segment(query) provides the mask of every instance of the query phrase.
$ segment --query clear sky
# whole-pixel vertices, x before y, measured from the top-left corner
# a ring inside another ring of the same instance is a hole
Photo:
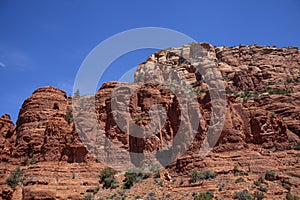
[[[107,1],[85,0],[30,0],[22,1],[0,0],[0,79],[1,83],[0,90],[0,114],[9,113],[15,122],[19,111],[24,100],[36,89],[43,86],[50,85],[66,90],[68,95],[71,95],[76,73],[84,59],[93,48],[102,41],[117,33],[135,28],[148,26],[170,28],[181,32],[200,42],[205,41],[217,46],[221,45],[232,46],[243,44],[275,45],[279,47],[292,46],[300,47],[300,0],[284,0],[280,1],[272,0],[204,0],[185,1],[173,0],[154,0],[148,1],[144,0],[111,0]],[[111,80],[117,80],[129,69],[146,59],[146,57],[155,50],[149,49],[129,53],[116,61],[109,67],[100,83]]]

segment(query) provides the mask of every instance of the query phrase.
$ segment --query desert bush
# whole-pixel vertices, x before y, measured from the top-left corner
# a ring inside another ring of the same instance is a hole
[[[198,95],[199,95],[204,93],[208,90],[205,88],[200,88],[202,89],[194,90],[194,92]]]
[[[80,96],[80,90],[78,88],[74,93],[74,98],[79,98]]]
[[[107,188],[113,189],[117,188],[119,185],[118,181],[113,177],[111,176],[112,177],[105,178],[103,183],[103,187],[109,189]]]
[[[209,170],[206,171],[200,172],[199,173],[199,178],[202,180],[212,179],[216,178],[216,174],[213,172]]]
[[[265,197],[264,193],[256,191],[255,191],[253,195],[254,199],[257,200],[261,200],[265,198]]]
[[[289,94],[292,92],[284,89],[276,88],[267,87],[266,89],[269,94],[279,94],[284,95]]]
[[[300,200],[300,198],[296,196],[292,195],[289,191],[289,193],[287,193],[286,198],[286,200]]]
[[[268,190],[268,188],[261,185],[260,184],[259,189],[261,192],[267,192]]]
[[[140,121],[144,119],[143,118],[141,115],[138,115],[136,119],[136,121]]]
[[[147,200],[156,200],[155,193],[156,192],[151,191],[147,196]]]
[[[258,180],[261,184],[266,184],[266,183],[264,178],[260,176]]]
[[[190,178],[189,182],[192,183],[198,182],[196,181],[199,179],[199,175],[197,171],[193,170],[190,174]]]
[[[30,164],[32,164],[32,165],[37,163],[37,160],[35,156],[34,155],[31,159]]]
[[[298,141],[294,146],[295,151],[296,150],[300,150],[300,141]]]
[[[203,180],[214,179],[216,176],[217,175],[213,172],[209,170],[200,172],[198,172],[194,170],[190,173],[190,178],[189,182],[192,183],[194,183],[198,181],[199,180]]]
[[[116,171],[114,169],[110,168],[105,168],[101,173],[100,178],[101,176],[101,182],[103,182],[105,178],[111,177],[115,175],[116,173]]]
[[[27,156],[23,158],[23,162],[21,163],[25,166],[28,166],[29,164],[29,158]]]
[[[117,187],[118,187],[118,184],[117,180],[113,177],[116,173],[116,171],[114,169],[110,168],[105,168],[101,173],[100,177],[100,181],[103,185],[103,188],[109,188],[113,189]]]
[[[98,193],[100,188],[98,187],[97,187],[93,190],[93,194],[97,194]]]
[[[235,183],[245,182],[245,180],[241,177],[237,179],[236,178]]]
[[[233,91],[228,87],[225,88],[226,94],[230,94],[229,95],[234,93],[234,91]]]
[[[22,179],[23,174],[19,167],[18,166],[15,170],[11,171],[10,175],[9,176],[6,180],[6,183],[13,189],[15,189],[16,188],[18,184]]]
[[[84,198],[83,200],[93,200],[94,198],[92,194],[91,193],[87,193]]]
[[[274,179],[276,176],[274,171],[270,170],[268,170],[265,175],[265,179],[270,180]]]
[[[73,109],[72,108],[68,108],[67,112],[65,116],[66,121],[69,123],[71,123],[72,122],[74,117],[73,114]]]
[[[234,166],[233,172],[235,176],[237,176],[239,171],[238,166]]]
[[[289,191],[291,190],[291,186],[290,185],[286,183],[282,183],[282,187]]]
[[[247,191],[249,190],[244,190],[240,192],[235,192],[233,197],[234,199],[243,200],[251,200],[253,199],[252,195]]]
[[[213,192],[209,191],[206,192],[202,193],[201,193],[197,195],[194,195],[194,200],[212,200],[214,196]]]
[[[134,184],[135,183],[141,181],[141,180],[149,178],[151,174],[149,172],[145,172],[143,169],[139,168],[134,168],[125,173],[125,178],[123,188],[126,189],[130,189]]]

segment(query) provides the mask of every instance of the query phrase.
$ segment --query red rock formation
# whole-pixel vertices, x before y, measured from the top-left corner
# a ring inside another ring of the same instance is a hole
[[[135,75],[135,83],[123,83],[111,82],[103,84],[95,96],[95,105],[93,97],[74,97],[73,104],[64,91],[49,86],[38,89],[23,103],[16,126],[12,123],[9,116],[5,115],[0,118],[0,158],[9,164],[1,166],[0,193],[4,199],[18,198],[28,199],[32,197],[38,199],[64,198],[78,199],[78,192],[81,200],[86,191],[92,191],[94,185],[98,184],[97,177],[102,164],[96,163],[94,157],[87,151],[93,151],[95,143],[101,148],[106,149],[106,155],[100,155],[109,159],[119,158],[123,155],[113,153],[109,154],[108,140],[118,147],[130,152],[143,153],[159,151],[155,156],[167,159],[166,164],[181,152],[185,153],[169,166],[170,177],[183,175],[193,169],[212,168],[226,177],[235,165],[251,169],[257,173],[264,173],[266,167],[282,172],[286,171],[290,174],[299,174],[296,155],[292,148],[295,140],[299,140],[300,134],[299,114],[300,110],[300,54],[297,48],[288,48],[262,47],[256,45],[232,47],[215,47],[205,43],[187,45],[177,48],[160,51],[152,55],[143,63],[139,65]],[[216,89],[221,85],[219,81],[205,79],[216,76],[213,67],[221,71],[226,89],[226,112],[224,125],[220,132],[220,137],[213,135],[207,138],[208,145],[216,145],[210,155],[203,159],[198,157],[200,148],[207,135],[208,127],[217,125],[221,118],[222,101],[217,101],[213,104],[214,99],[211,95],[217,93]],[[31,158],[35,157],[39,162],[36,166],[23,166],[25,180],[16,192],[7,187],[5,180],[11,170],[26,157]],[[181,89],[162,84],[175,80],[179,81],[184,79],[187,86],[182,93],[192,91],[196,100],[185,107],[180,104],[180,96],[174,94]],[[283,197],[285,191],[274,186],[268,194]],[[132,162],[138,166],[143,165],[144,157],[131,155]],[[77,180],[73,183],[69,180],[75,170],[86,178]],[[152,112],[156,105],[161,105],[166,116],[158,112]],[[200,116],[196,124],[190,124],[190,118],[194,114]],[[95,114],[99,128],[88,120]],[[149,131],[140,138],[128,133],[144,133],[143,129]],[[294,178],[288,183],[295,189],[298,178]],[[106,141],[98,141],[98,135],[106,135]],[[171,153],[165,149],[169,144],[174,149]],[[211,121],[212,109],[215,111],[216,119]],[[177,134],[180,128],[185,131],[182,135]],[[212,183],[208,188],[213,190],[216,184]],[[74,189],[68,193],[65,185]],[[222,196],[228,198],[231,193],[226,192]],[[82,163],[75,168],[72,163]],[[269,164],[261,161],[266,160],[270,157]],[[76,115],[75,124],[71,115]],[[195,62],[198,55],[203,58]],[[252,185],[253,179],[251,174],[249,179]],[[178,195],[178,199],[186,197]],[[277,188],[281,193],[276,194]]]
[[[19,158],[30,157],[28,158],[34,157],[41,161],[55,161],[64,160],[70,162],[84,162],[87,151],[82,144],[74,127],[71,104],[71,99],[68,99],[65,92],[53,87],[43,87],[33,92],[32,96],[27,99],[23,104],[19,114],[16,131],[17,133],[16,146],[16,150],[14,153],[14,157]]]
[[[12,156],[12,154],[14,150],[14,145],[16,136],[15,133],[15,127],[9,115],[7,114],[6,114],[1,117],[0,118],[0,155],[1,161],[8,162]]]

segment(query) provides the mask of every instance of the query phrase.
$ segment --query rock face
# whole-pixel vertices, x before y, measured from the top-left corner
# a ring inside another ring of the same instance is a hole
[[[98,186],[99,172],[105,166],[94,159],[99,155],[89,153],[99,144],[98,148],[108,150],[101,156],[108,159],[121,158],[122,155],[114,152],[110,153],[107,141],[126,151],[137,153],[147,153],[156,152],[155,155],[162,164],[168,164],[168,175],[186,179],[190,170],[211,168],[229,180],[234,179],[228,175],[236,164],[245,170],[249,168],[261,176],[264,172],[265,160],[271,159],[266,168],[282,172],[280,180],[291,179],[289,183],[294,193],[299,185],[299,177],[293,176],[300,173],[298,161],[293,146],[300,136],[300,51],[295,47],[287,48],[263,47],[257,45],[230,47],[215,47],[206,43],[197,43],[160,51],[152,55],[144,62],[139,65],[135,74],[135,83],[110,82],[103,84],[95,96],[67,97],[64,91],[49,86],[37,89],[23,104],[15,127],[8,114],[0,117],[0,159],[7,164],[1,164],[0,196],[5,199],[82,199],[86,192],[91,192]],[[23,165],[24,181],[14,190],[10,189],[5,182],[10,170],[19,165]],[[190,200],[191,196],[185,196],[187,190],[169,183],[170,191],[181,194],[173,199],[186,198]],[[133,154],[129,157],[135,166],[142,166],[148,160],[144,156]],[[287,191],[274,185],[274,188],[268,194],[270,198],[277,194],[280,200]],[[199,152],[204,143],[205,148],[214,147],[207,158],[199,158]],[[232,193],[216,191],[220,198],[229,198]],[[90,119],[94,114],[99,127],[95,127]],[[213,189],[214,181],[206,188],[198,187],[197,190]],[[98,135],[105,135],[105,141],[98,140]],[[253,183],[253,178],[252,174],[246,182]],[[26,167],[28,159],[34,164]],[[215,128],[212,134],[208,134],[211,127]],[[134,193],[129,192],[130,198],[134,198]],[[195,123],[191,123],[192,119],[197,119]],[[148,187],[153,187],[153,180]],[[275,194],[277,189],[282,193]],[[188,191],[194,191],[193,187]]]
[[[16,150],[13,155],[15,158],[34,157],[40,161],[57,161],[64,160],[71,163],[76,162],[83,162],[87,154],[87,150],[83,146],[74,127],[72,119],[72,109],[70,101],[67,97],[65,92],[53,87],[45,87],[36,90],[23,104],[19,114],[16,131],[17,135],[15,146]]]
[[[1,156],[0,154],[1,161],[7,162],[12,156],[12,154],[14,150],[14,143],[16,138],[15,131],[15,127],[9,115],[7,113],[0,118],[0,148]]]

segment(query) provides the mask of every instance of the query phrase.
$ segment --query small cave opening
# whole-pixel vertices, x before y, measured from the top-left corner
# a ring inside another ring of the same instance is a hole
[[[63,149],[62,156],[65,155],[67,156],[67,162],[70,163],[80,163],[85,161],[85,157],[87,154],[88,153],[85,147],[68,147]]]
[[[57,103],[54,103],[53,108],[55,110],[59,110],[59,107]]]

